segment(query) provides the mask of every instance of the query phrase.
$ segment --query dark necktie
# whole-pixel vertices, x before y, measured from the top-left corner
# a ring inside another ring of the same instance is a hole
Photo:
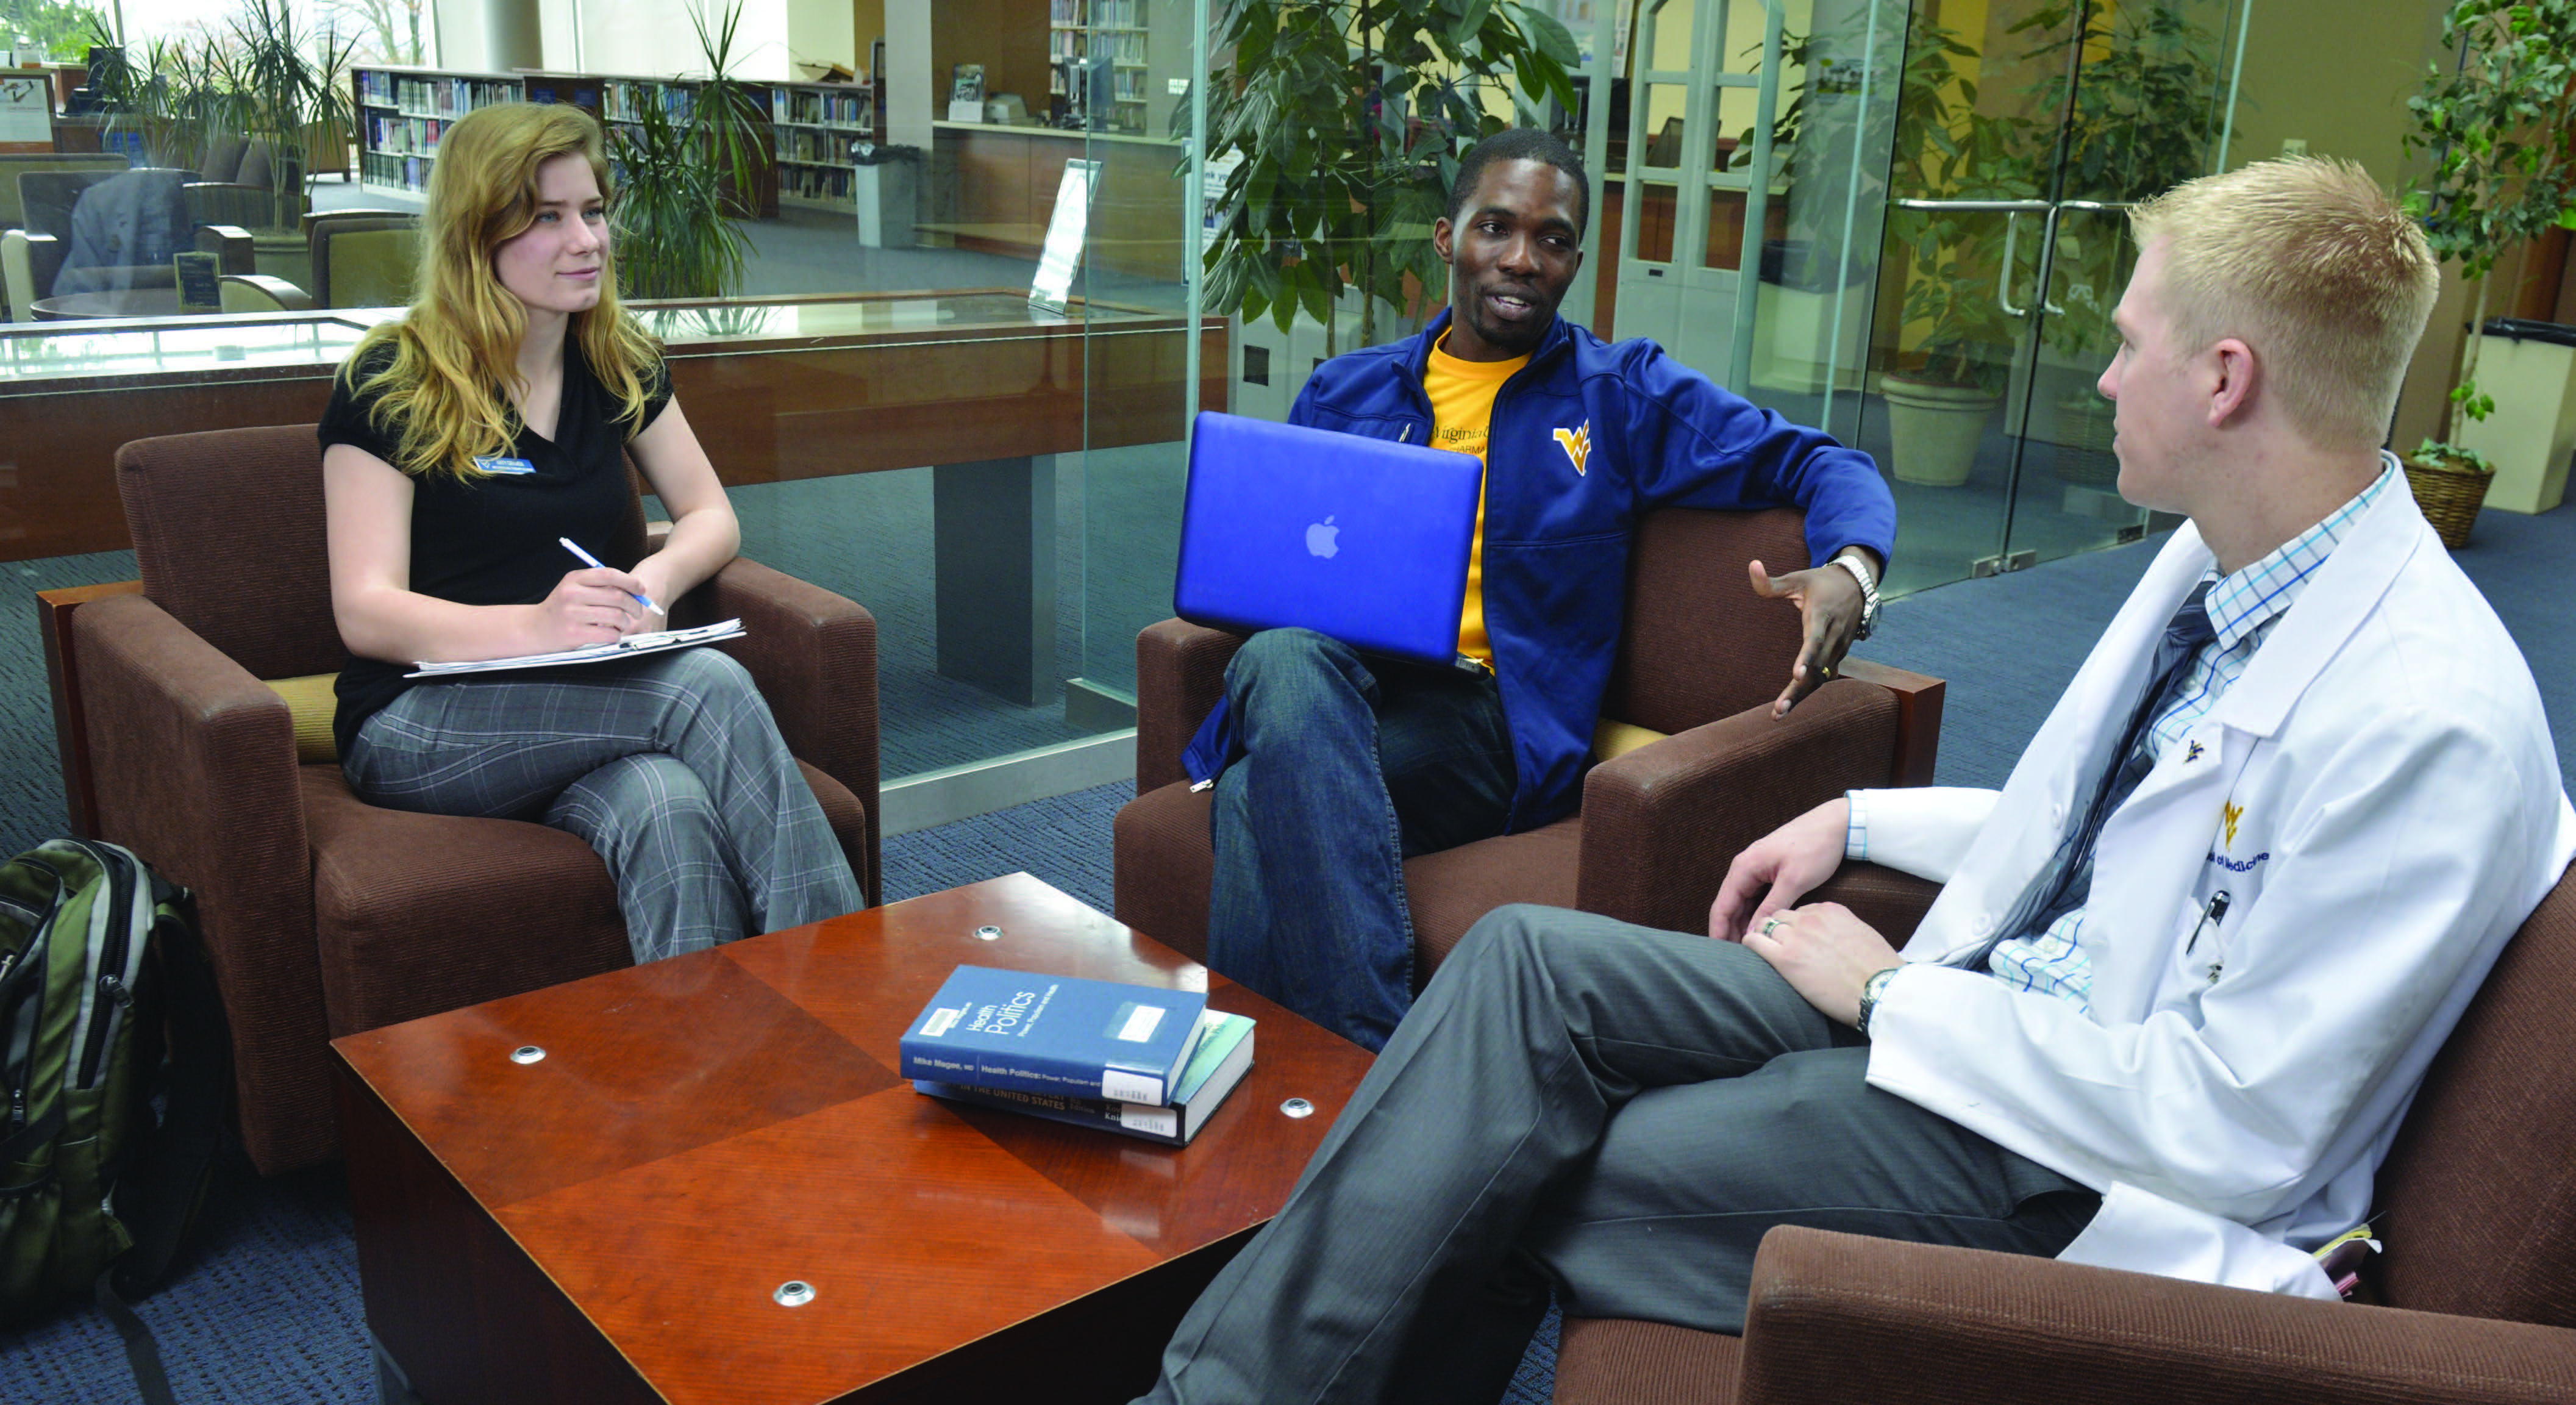
[[[2080,824],[2063,836],[2055,853],[1996,932],[1966,960],[1951,963],[1970,969],[1983,969],[1994,948],[2003,940],[2037,935],[2089,899],[2094,852],[2102,826],[2153,768],[2154,758],[2146,742],[2153,723],[2179,701],[2201,649],[2216,638],[2204,604],[2211,582],[2204,581],[2195,587],[2173,616],[2160,642],[2148,683],[2106,768],[2095,781]]]

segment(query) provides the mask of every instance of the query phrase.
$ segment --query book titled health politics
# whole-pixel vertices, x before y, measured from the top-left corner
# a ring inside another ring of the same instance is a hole
[[[960,965],[900,1041],[900,1076],[911,1079],[1164,1106],[1198,1039],[1205,993]]]
[[[1188,1145],[1252,1066],[1254,1050],[1254,1020],[1211,1010],[1204,1013],[1198,1047],[1176,1083],[1168,1107],[1059,1094],[1037,1093],[917,1080],[916,1090],[946,1100],[1008,1110],[1075,1125],[1095,1127],[1170,1145]]]

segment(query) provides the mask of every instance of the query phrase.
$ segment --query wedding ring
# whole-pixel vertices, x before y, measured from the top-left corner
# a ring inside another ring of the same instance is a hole
[[[1775,914],[1765,920],[1760,929],[1760,933],[1767,937],[1773,936],[1776,928],[1782,924],[1783,919]]]

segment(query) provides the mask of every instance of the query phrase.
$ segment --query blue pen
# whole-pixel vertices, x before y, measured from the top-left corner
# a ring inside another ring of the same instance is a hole
[[[604,563],[567,537],[559,537],[559,542],[570,552],[587,565],[596,568],[606,569]],[[662,608],[648,597],[630,592],[631,596],[653,614],[667,614]]]

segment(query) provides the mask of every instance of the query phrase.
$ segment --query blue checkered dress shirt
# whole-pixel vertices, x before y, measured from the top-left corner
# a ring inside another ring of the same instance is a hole
[[[2175,703],[2150,726],[2143,741],[2156,761],[2216,706],[2219,699],[2243,673],[2257,649],[2359,517],[2388,487],[2399,471],[2395,459],[2383,452],[2383,472],[2370,486],[2313,527],[2244,569],[2221,577],[2213,569],[2206,607],[2216,637],[2200,651]],[[2080,907],[2060,917],[2042,933],[2000,941],[1987,962],[1991,974],[2013,986],[2056,996],[2088,1012],[2093,970],[2081,940],[2085,913]],[[1867,822],[1861,799],[1854,795],[1846,855],[1867,858]]]

